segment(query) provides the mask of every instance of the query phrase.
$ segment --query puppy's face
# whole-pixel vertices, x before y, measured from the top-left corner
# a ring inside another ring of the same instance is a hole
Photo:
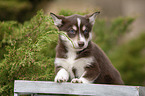
[[[54,21],[54,24],[60,29],[58,30],[65,32],[63,33],[67,35],[67,37],[64,35],[60,35],[60,39],[64,42],[65,42],[65,45],[69,48],[73,49],[77,51],[80,51],[87,47],[89,42],[92,38],[92,31],[91,33],[92,27],[95,21],[96,15],[100,13],[101,12],[95,12],[94,14],[90,15],[83,16],[77,15],[68,16],[66,17],[62,16],[58,16],[52,13],[50,14],[52,17]]]

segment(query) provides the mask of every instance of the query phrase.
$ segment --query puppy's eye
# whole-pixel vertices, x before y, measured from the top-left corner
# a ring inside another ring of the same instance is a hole
[[[84,34],[88,34],[88,30],[86,28],[84,31]]]
[[[75,30],[72,29],[70,30],[69,31],[70,34],[75,34]]]

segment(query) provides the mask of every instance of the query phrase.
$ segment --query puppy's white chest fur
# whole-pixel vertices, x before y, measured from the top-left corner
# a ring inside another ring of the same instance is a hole
[[[76,74],[77,77],[81,77],[84,72],[84,68],[89,65],[93,62],[93,57],[88,57],[84,58],[76,59],[77,55],[76,52],[72,51],[69,51],[67,54],[67,58],[66,59],[64,58],[56,58],[55,60],[55,64],[58,66],[62,66],[69,74],[71,78],[71,79],[75,77]],[[76,70],[75,74],[74,74],[72,70],[75,69],[76,69]]]

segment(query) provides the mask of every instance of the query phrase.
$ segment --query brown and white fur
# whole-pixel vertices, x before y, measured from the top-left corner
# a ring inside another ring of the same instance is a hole
[[[73,83],[95,83],[114,84],[123,84],[123,82],[119,73],[113,66],[108,58],[105,54],[96,44],[91,41],[92,37],[92,29],[96,16],[101,12],[96,12],[91,15],[82,16],[80,15],[65,16],[67,17],[55,15],[54,13],[50,13],[54,21],[54,23],[58,28],[59,30],[64,32],[67,36],[61,35],[59,35],[58,46],[57,44],[56,50],[55,67],[56,71],[55,82],[65,82],[70,81]]]

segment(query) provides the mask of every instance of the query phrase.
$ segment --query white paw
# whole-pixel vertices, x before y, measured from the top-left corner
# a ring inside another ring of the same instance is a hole
[[[73,78],[75,79],[72,79],[71,83],[83,83],[83,81],[77,78]]]
[[[60,70],[57,74],[54,81],[59,83],[66,82],[68,81],[69,77],[69,76],[68,72],[64,69],[60,69]]]
[[[71,83],[83,83],[90,84],[91,82],[84,78],[79,78],[81,79],[75,78],[73,79],[72,79]]]

